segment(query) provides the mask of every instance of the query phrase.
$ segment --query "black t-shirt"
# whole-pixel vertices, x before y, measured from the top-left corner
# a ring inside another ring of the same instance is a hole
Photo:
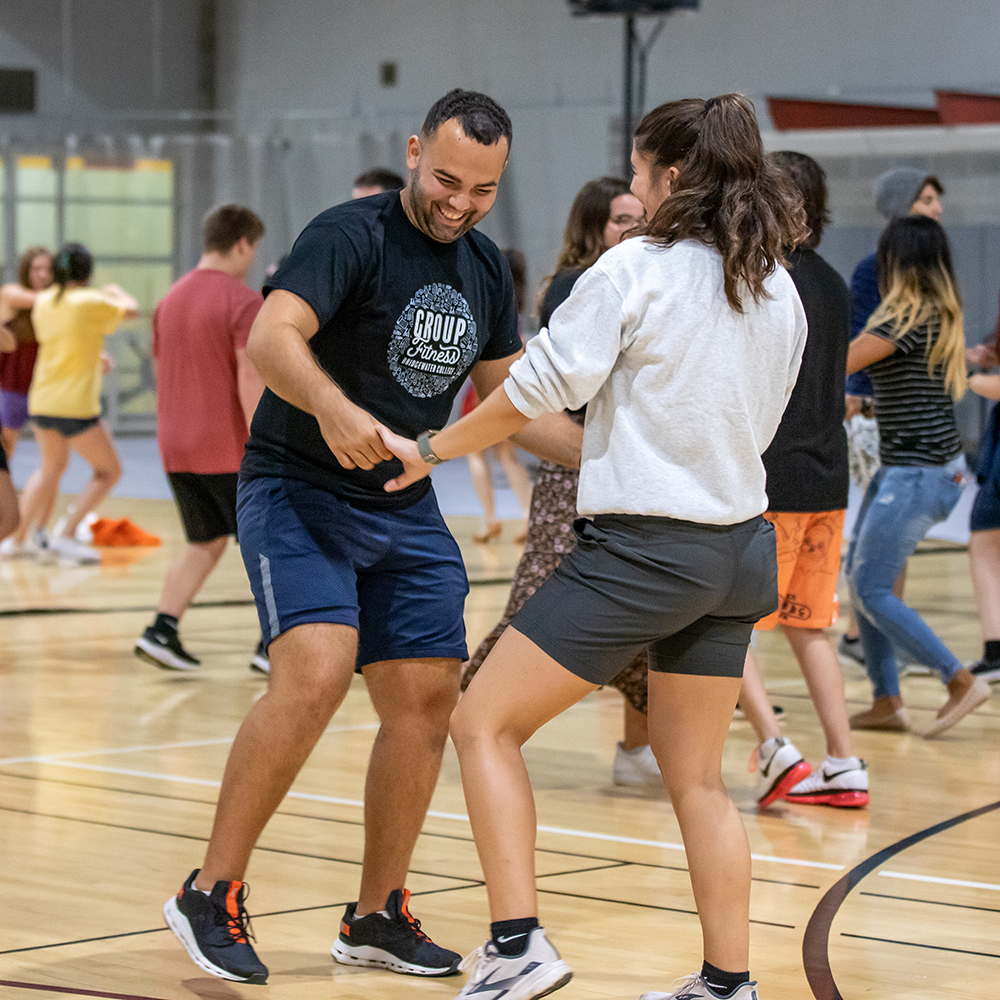
[[[314,357],[349,399],[397,433],[413,438],[424,430],[443,428],[466,375],[477,361],[503,359],[521,350],[514,293],[508,265],[493,242],[473,229],[452,244],[432,241],[408,221],[397,191],[336,205],[315,218],[299,236],[290,254],[263,291],[283,289],[298,295],[315,311],[320,327],[309,343]],[[316,419],[266,389],[253,419],[240,474],[246,479],[275,476],[308,482],[364,507],[390,509],[408,506],[422,498],[431,486],[427,478],[398,493],[386,494],[382,485],[403,470],[395,458],[367,470],[341,468],[323,439]]]
[[[912,329],[897,340],[890,325],[885,323],[869,332],[895,344],[897,350],[868,368],[874,386],[881,461],[884,465],[907,466],[930,466],[946,464],[962,450],[954,413],[954,401],[946,389],[942,367],[937,365],[932,376],[929,372],[927,361],[930,348],[940,335],[940,320],[936,320]]]
[[[539,321],[540,327],[547,327],[553,313],[569,296],[578,278],[585,272],[581,269],[560,270],[554,274],[539,306]]]
[[[797,380],[775,436],[762,457],[766,472],[769,509],[781,512],[814,512],[843,509],[847,506],[849,483],[847,440],[844,425],[844,385],[852,306],[850,293],[843,279],[812,249],[800,249],[789,255],[790,272],[807,316],[808,335]]]

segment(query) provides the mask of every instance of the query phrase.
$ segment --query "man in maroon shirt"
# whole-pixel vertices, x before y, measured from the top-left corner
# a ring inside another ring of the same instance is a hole
[[[264,300],[244,283],[264,231],[263,222],[248,208],[228,204],[207,215],[203,227],[205,249],[197,267],[176,282],[154,311],[152,349],[157,380],[158,441],[161,455],[182,520],[188,544],[168,570],[154,621],[137,641],[134,653],[158,666],[178,670],[195,670],[201,662],[182,647],[178,635],[178,621],[224,552],[228,537],[236,534],[236,499],[237,477],[251,419],[264,387],[245,350],[250,328]],[[270,664],[260,647],[250,666],[267,673]]]

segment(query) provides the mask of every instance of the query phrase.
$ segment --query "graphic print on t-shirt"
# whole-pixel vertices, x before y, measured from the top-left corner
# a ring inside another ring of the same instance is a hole
[[[388,348],[388,363],[393,376],[414,397],[425,398],[435,396],[447,390],[452,383],[463,376],[477,355],[478,345],[475,320],[468,302],[456,289],[444,283],[432,283],[423,287],[416,292],[396,323]]]

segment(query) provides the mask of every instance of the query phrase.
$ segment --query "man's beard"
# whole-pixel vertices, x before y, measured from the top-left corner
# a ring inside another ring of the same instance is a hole
[[[449,243],[455,241],[471,229],[482,217],[473,212],[467,213],[464,223],[457,229],[445,226],[441,222],[435,206],[435,202],[428,197],[420,185],[419,169],[412,171],[408,191],[410,208],[417,226],[424,234],[437,241]]]

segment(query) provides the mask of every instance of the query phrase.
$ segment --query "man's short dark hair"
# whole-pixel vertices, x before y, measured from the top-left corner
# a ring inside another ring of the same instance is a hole
[[[376,168],[363,173],[354,179],[352,186],[356,188],[380,187],[384,191],[391,191],[401,189],[406,185],[404,179],[394,172],[383,168]]]
[[[485,94],[456,88],[439,99],[431,108],[422,126],[421,133],[426,136],[433,136],[441,124],[452,119],[459,119],[464,133],[483,145],[494,145],[502,138],[507,139],[508,151],[512,140],[512,128],[509,116],[494,100]]]
[[[249,243],[254,244],[263,236],[265,230],[263,222],[251,209],[230,203],[213,210],[203,220],[203,238],[205,252],[228,253],[240,239],[246,237]]]
[[[801,245],[810,249],[814,248],[820,243],[825,225],[832,221],[828,209],[826,175],[824,170],[817,161],[805,154],[792,151],[779,151],[770,154],[770,159],[789,176],[802,197],[811,234]]]

